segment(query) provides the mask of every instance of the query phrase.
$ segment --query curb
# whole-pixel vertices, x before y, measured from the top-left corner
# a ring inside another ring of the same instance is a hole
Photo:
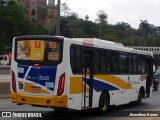
[[[10,74],[11,69],[10,71],[11,68],[10,65],[0,65],[0,74]]]
[[[3,95],[1,96],[6,96],[10,94],[10,82],[4,82],[0,83],[0,96]]]
[[[10,98],[10,94],[0,94],[0,99],[6,99]]]

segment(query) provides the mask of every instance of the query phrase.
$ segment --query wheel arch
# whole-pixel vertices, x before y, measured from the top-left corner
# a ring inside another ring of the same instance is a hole
[[[106,93],[108,95],[108,99],[109,101],[108,101],[110,105],[110,96],[108,89],[107,91],[107,89],[103,89],[105,90],[102,90],[100,97],[103,93]],[[99,99],[100,101],[100,98]]]

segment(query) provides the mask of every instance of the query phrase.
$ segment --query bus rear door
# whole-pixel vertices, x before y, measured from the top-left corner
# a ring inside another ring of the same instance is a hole
[[[82,108],[92,107],[92,103],[93,89],[93,51],[89,50],[83,50],[82,55],[83,53],[83,60],[82,64],[83,72],[82,79],[83,77],[83,84],[84,82],[83,87],[82,102]]]

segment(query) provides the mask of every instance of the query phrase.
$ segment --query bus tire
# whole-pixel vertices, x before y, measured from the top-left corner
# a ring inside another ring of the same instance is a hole
[[[100,98],[99,102],[99,106],[98,110],[101,112],[105,112],[108,111],[109,107],[109,97],[108,93],[104,92],[102,92]]]
[[[159,83],[157,83],[154,88],[155,91],[156,89],[156,92],[159,88]]]
[[[136,104],[139,105],[142,103],[143,93],[144,92],[140,89],[138,94],[138,98],[137,99]]]

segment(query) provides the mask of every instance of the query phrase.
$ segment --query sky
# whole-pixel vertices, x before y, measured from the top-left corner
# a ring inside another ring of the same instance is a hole
[[[86,15],[88,15],[90,20],[94,22],[97,17],[96,13],[97,14],[99,10],[102,10],[106,12],[108,16],[108,24],[110,24],[114,25],[118,22],[124,22],[130,24],[130,26],[137,29],[139,27],[140,21],[141,20],[147,20],[149,24],[152,24],[156,26],[160,26],[160,0],[61,0],[61,3],[67,3],[71,11],[71,12],[75,12],[78,13],[79,17],[84,19]]]

